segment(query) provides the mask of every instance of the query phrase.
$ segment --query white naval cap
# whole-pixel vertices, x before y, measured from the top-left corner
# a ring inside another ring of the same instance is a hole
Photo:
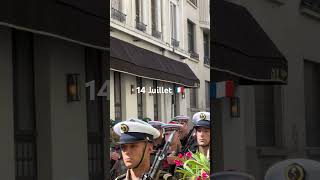
[[[210,112],[198,112],[194,114],[193,117],[193,122],[195,125],[195,127],[209,127],[210,129]]]
[[[253,176],[243,172],[231,171],[221,171],[223,172],[218,172],[213,174],[212,176],[211,174],[211,179],[218,180],[255,180],[255,178]],[[275,178],[274,180],[276,180]]]
[[[179,115],[174,118],[178,121],[185,120],[183,121],[188,121],[190,118],[187,116],[183,115]]]
[[[117,123],[113,128],[115,133],[120,136],[120,141],[117,143],[122,144],[127,144],[145,140],[152,141],[152,140],[157,138],[160,136],[160,132],[155,128],[146,122],[142,120],[132,118],[132,119]]]
[[[267,174],[266,172],[264,180],[320,180],[320,162],[312,160],[306,159],[290,159],[288,160],[282,161],[277,163],[268,169]]]

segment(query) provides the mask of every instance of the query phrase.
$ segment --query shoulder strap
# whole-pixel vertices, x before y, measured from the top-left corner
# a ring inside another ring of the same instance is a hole
[[[126,176],[126,174],[123,174],[119,176],[114,180],[124,180]]]

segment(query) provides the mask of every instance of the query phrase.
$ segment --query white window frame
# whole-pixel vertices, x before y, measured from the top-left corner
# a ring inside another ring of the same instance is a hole
[[[179,9],[179,5],[177,1],[175,0],[173,0],[169,2],[169,14],[170,30],[170,37],[178,41],[180,40],[179,35],[180,35],[179,32],[179,26],[180,22],[179,13],[180,12]],[[175,18],[176,30],[175,28],[176,32],[176,37],[173,36],[172,29],[172,23],[171,19],[172,15],[171,8],[171,2],[174,6],[175,4]]]

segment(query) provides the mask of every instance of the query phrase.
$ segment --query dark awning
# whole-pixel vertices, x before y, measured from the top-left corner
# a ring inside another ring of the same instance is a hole
[[[118,71],[130,74],[141,77],[173,83],[181,85],[188,87],[195,87],[199,86],[199,80],[190,68],[186,63],[181,62],[168,58],[164,56],[138,47],[126,42],[111,37],[110,44],[110,66],[112,70]]]
[[[109,46],[107,39],[109,31],[109,12],[108,8],[109,2],[104,0],[97,0],[93,1],[85,0],[29,0],[25,1],[17,0],[2,0],[0,3],[0,25],[6,26],[22,30],[66,40],[71,42],[104,50],[108,50]]]
[[[222,0],[216,0],[213,5],[213,41],[211,42],[213,49],[213,57],[211,60],[212,76],[214,81],[219,81],[229,79],[238,79],[240,83],[247,83],[251,84],[262,83],[283,84],[287,83],[287,62],[285,58],[270,39],[246,8],[240,6],[233,3]]]

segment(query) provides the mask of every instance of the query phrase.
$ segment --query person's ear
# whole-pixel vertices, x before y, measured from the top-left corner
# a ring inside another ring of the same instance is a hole
[[[153,144],[152,143],[148,143],[148,149],[147,147],[148,151],[149,152],[151,152],[149,153],[153,152]]]

